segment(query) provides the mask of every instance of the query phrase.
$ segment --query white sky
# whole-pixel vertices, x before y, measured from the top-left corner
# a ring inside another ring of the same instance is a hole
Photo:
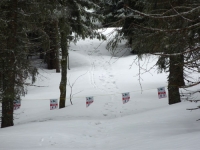
[[[168,98],[158,99],[157,87],[165,87],[167,92],[167,74],[158,74],[155,67],[151,71],[145,72],[155,64],[156,60],[155,56],[145,58],[139,63],[142,67],[141,72],[141,76],[138,76],[138,62],[135,55],[131,55],[127,52],[124,56],[120,57],[124,51],[120,52],[113,56],[105,49],[106,43],[101,41],[88,39],[81,40],[75,45],[71,43],[70,52],[70,69],[68,72],[69,83],[74,84],[73,89],[74,98],[72,106],[69,101],[70,89],[68,86],[67,93],[66,108],[62,109],[50,110],[50,99],[59,99],[59,92],[60,74],[55,72],[55,70],[50,70],[40,69],[40,73],[36,85],[46,87],[28,87],[28,94],[22,100],[21,108],[15,111],[15,126],[7,128],[0,129],[0,150],[97,150],[199,150],[200,144],[200,122],[195,120],[200,119],[199,110],[193,111],[185,110],[189,108],[197,107],[196,103],[185,102],[169,106],[168,103]],[[130,101],[124,105],[122,102],[122,93],[130,91]],[[86,97],[93,96],[94,101],[90,106],[86,108]],[[117,51],[121,51],[125,46],[123,41]],[[111,30],[107,30],[103,32],[106,34]]]

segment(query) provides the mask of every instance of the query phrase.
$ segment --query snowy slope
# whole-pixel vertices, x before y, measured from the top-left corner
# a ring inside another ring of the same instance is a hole
[[[40,69],[40,74],[36,83],[39,87],[28,87],[28,93],[22,100],[22,105],[20,109],[15,111],[15,126],[7,128],[0,129],[0,150],[67,150],[137,150],[198,150],[200,146],[199,137],[200,139],[200,129],[199,122],[195,121],[200,118],[199,111],[188,111],[187,108],[195,107],[198,104],[186,102],[168,106],[168,98],[158,99],[157,92],[157,87],[162,87],[167,85],[167,74],[157,74],[156,68],[149,69],[156,63],[156,57],[144,58],[142,62],[138,63],[135,56],[123,51],[124,43],[120,44],[119,52],[113,56],[105,49],[106,41],[102,41],[86,39],[87,40],[80,40],[76,45],[71,42],[70,51],[70,69],[68,72],[69,83],[74,85],[72,89],[74,95],[72,100],[73,105],[70,104],[69,97],[71,88],[68,85],[66,107],[65,109],[50,110],[49,105],[49,99],[59,98],[59,89],[60,75],[53,70]],[[127,104],[122,103],[122,92],[130,92],[131,99]],[[90,106],[86,108],[86,96],[94,96],[94,101]],[[109,32],[105,30],[105,35]],[[140,71],[138,65],[142,67]],[[139,71],[141,76],[137,76]]]

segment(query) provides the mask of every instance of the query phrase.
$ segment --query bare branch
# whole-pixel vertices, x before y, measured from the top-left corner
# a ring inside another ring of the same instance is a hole
[[[129,7],[125,5],[125,7],[135,13],[140,15],[141,16],[152,18],[157,19],[164,19],[178,17],[181,15],[184,16],[182,15],[187,15],[193,13],[193,12],[198,10],[199,8],[200,10],[200,6],[194,8],[189,11],[184,12],[174,15],[164,16],[164,14],[147,14],[136,10],[132,9]]]
[[[141,73],[140,60],[138,59],[139,72],[138,74],[139,76],[139,80],[138,78],[141,90],[141,94],[142,93],[142,89],[141,78]]]
[[[79,78],[83,76],[89,72],[87,70],[87,72],[83,74],[76,78],[74,82],[71,84],[68,78],[68,84],[67,84],[70,88],[70,99],[71,105],[73,105],[72,100],[73,96],[83,91],[83,90],[78,92],[74,94],[72,94],[73,92],[73,87]]]
[[[157,53],[152,53],[150,54],[156,55],[169,56],[183,55],[184,54],[193,52],[198,51],[200,50],[200,47],[196,47],[192,49],[191,49],[178,53],[169,54]]]

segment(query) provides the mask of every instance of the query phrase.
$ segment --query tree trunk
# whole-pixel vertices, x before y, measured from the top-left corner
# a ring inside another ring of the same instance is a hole
[[[9,3],[10,4],[7,17],[8,22],[8,26],[7,30],[8,34],[7,43],[7,50],[5,50],[4,57],[5,55],[6,59],[4,62],[3,82],[3,88],[2,107],[1,127],[2,128],[12,126],[14,125],[13,120],[13,102],[15,98],[15,54],[14,54],[16,49],[17,43],[17,7],[18,0],[14,0]]]
[[[2,75],[1,82],[2,83],[1,88],[3,89],[2,98],[2,109],[1,124],[1,128],[9,127],[14,125],[13,120],[13,109],[14,91],[14,80],[13,82],[14,76],[13,77],[14,72],[11,70],[11,66],[13,62],[13,59],[10,53],[8,52],[11,50],[8,50],[2,54],[2,57],[6,58],[6,60],[3,60],[1,65],[2,69],[2,72],[1,77]]]
[[[56,55],[55,60],[56,58],[55,62],[55,66],[54,64],[57,73],[60,73],[60,69],[59,56],[60,56],[59,53],[59,37],[58,24],[58,20],[54,20],[53,22],[54,32],[54,41],[53,39],[54,44],[53,44],[55,48]]]
[[[170,63],[169,70],[168,85],[169,101],[170,106],[172,104],[173,104],[181,102],[179,91],[179,86],[181,86],[185,85],[184,80],[183,70],[183,66],[184,56],[182,55],[180,56],[170,56]]]
[[[59,21],[59,26],[61,38],[61,50],[62,54],[61,65],[61,77],[60,88],[59,86],[60,90],[60,99],[59,108],[64,108],[65,106],[66,94],[67,78],[67,62],[68,50],[68,46],[67,37],[69,33],[69,31],[67,30],[69,30],[66,26],[66,19],[64,18],[60,18]]]
[[[184,55],[178,55],[177,57],[176,55],[176,61],[177,59],[176,65],[177,63],[176,67],[177,77],[177,82],[178,86],[185,86],[184,77]]]
[[[47,68],[50,69],[55,69],[55,66],[56,62],[55,64],[56,59],[56,55],[54,43],[54,27],[52,22],[51,20],[45,23],[45,31],[47,34],[49,38],[49,42],[50,42],[49,48],[46,52],[46,58]]]
[[[48,34],[50,42],[50,50],[46,52],[47,68],[50,69],[56,69],[56,72],[60,72],[59,57],[59,41],[58,26],[58,22],[55,18],[53,21],[51,20],[47,22],[46,21],[45,28],[47,34]]]

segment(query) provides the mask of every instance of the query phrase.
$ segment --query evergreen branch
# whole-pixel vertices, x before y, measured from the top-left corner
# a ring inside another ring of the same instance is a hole
[[[192,95],[198,93],[200,93],[200,88],[199,90],[192,92],[187,93],[183,93],[183,95]]]
[[[188,50],[178,53],[169,54],[165,54],[161,53],[163,54],[159,53],[152,53],[150,54],[156,55],[169,56],[167,57],[172,56],[174,56],[181,55],[193,52],[198,51],[200,50],[200,47],[195,47],[195,48]],[[199,59],[199,58],[198,57],[198,59]],[[194,60],[193,59],[193,61],[194,61]]]
[[[194,24],[190,26],[184,28],[170,29],[163,29],[148,27],[143,26],[133,23],[131,24],[133,25],[143,29],[152,31],[163,32],[167,33],[168,31],[168,33],[175,32],[185,31],[189,29],[196,28],[194,27],[199,27],[200,26],[200,22],[195,24]]]
[[[194,7],[181,6],[177,6],[172,8],[179,9],[188,9],[189,10],[193,8]],[[175,11],[172,9],[167,10],[165,13],[161,14],[164,15],[172,11],[172,10]],[[168,1],[167,3],[169,3]]]
[[[172,8],[177,14],[178,15],[184,19],[190,22],[192,22],[194,21],[187,18],[182,15],[172,6],[170,2],[169,2]]]
[[[186,15],[196,12],[194,11],[198,11],[199,8],[200,10],[200,6],[198,6],[194,8],[189,11],[184,12],[174,15],[165,16],[162,14],[147,14],[137,10],[132,9],[126,5],[125,6],[126,8],[135,13],[145,17],[156,19],[166,19],[170,18],[179,17],[181,15]],[[132,17],[131,15],[130,17]]]
[[[193,59],[190,61],[185,62],[184,64],[189,64],[196,61],[200,60],[200,56],[196,57],[198,58]]]
[[[200,84],[200,80],[199,82],[196,82],[192,84],[184,86],[179,86],[179,88],[187,88],[192,87],[196,85]]]

